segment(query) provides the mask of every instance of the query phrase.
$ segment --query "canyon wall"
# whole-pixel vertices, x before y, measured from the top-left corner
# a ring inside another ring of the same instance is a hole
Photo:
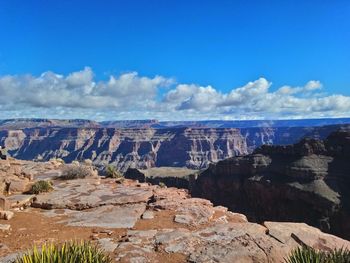
[[[325,140],[305,139],[294,145],[280,146],[265,145],[257,149],[251,155],[230,158],[211,165],[199,175],[192,189],[192,195],[211,200],[214,204],[228,206],[232,211],[245,213],[251,221],[262,222],[266,220],[304,222],[317,227],[324,231],[329,232],[350,239],[350,226],[349,222],[350,214],[350,134],[350,130],[343,130],[330,134]]]
[[[297,127],[285,128],[281,127],[231,128],[164,128],[160,129],[148,128],[135,128],[131,129],[121,128],[79,127],[54,127],[48,126],[42,127],[20,128],[13,127],[11,122],[7,122],[7,126],[0,129],[0,144],[7,147],[10,154],[16,158],[27,160],[48,160],[52,158],[61,158],[67,162],[75,160],[91,159],[95,165],[103,166],[107,164],[112,164],[122,171],[126,171],[128,167],[139,168],[145,168],[166,166],[179,167],[186,167],[194,169],[202,169],[208,167],[209,163],[216,162],[231,157],[249,154],[256,148],[264,144],[288,144],[296,142],[305,135],[310,135],[314,137],[323,137],[337,126],[328,126],[323,133],[315,132],[317,128],[303,127]],[[54,122],[45,121],[44,124],[56,125],[58,121]],[[88,122],[83,125],[94,125]],[[62,126],[62,121],[58,124]]]
[[[8,130],[0,131],[1,144],[5,145],[14,158],[29,160],[47,160],[51,158],[61,158],[67,162],[84,159],[91,159],[95,164],[100,165],[109,163],[115,165],[123,171],[130,167],[146,168],[158,166],[171,166],[201,168],[205,167],[211,162],[237,155],[244,155],[248,153],[248,149],[245,138],[238,129],[195,129],[187,128],[175,129],[126,129],[104,128],[29,128],[31,129]]]

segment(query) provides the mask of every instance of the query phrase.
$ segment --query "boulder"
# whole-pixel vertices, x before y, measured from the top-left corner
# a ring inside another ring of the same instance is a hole
[[[9,210],[10,208],[10,201],[8,200],[7,199],[5,196],[0,196],[0,211],[3,210]]]
[[[12,211],[0,211],[0,219],[9,220],[13,218],[14,214]]]

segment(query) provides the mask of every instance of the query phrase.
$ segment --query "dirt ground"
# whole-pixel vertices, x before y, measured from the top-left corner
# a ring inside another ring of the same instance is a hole
[[[33,246],[40,246],[45,243],[60,243],[72,240],[89,240],[93,242],[97,238],[102,238],[106,237],[111,238],[116,241],[123,239],[127,231],[126,229],[110,229],[91,227],[85,227],[67,226],[59,222],[63,216],[53,217],[48,217],[42,214],[39,209],[30,208],[21,212],[16,212],[14,217],[10,221],[0,220],[0,224],[11,224],[11,231],[0,231],[0,244],[6,245],[0,248],[0,257],[17,252],[30,250]],[[165,228],[179,228],[184,226],[173,221],[174,214],[170,211],[159,211],[155,213],[155,218],[150,220],[139,220],[133,229],[136,230],[145,230]],[[149,260],[153,261],[175,263],[182,262],[186,262],[186,255],[173,253],[169,254],[161,250],[153,254]],[[108,234],[108,230],[114,231]],[[120,262],[128,262],[124,260]]]

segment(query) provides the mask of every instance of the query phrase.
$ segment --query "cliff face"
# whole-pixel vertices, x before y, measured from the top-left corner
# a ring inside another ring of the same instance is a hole
[[[194,195],[209,199],[216,204],[228,206],[231,210],[245,213],[252,220],[260,222],[267,220],[304,222],[318,227],[325,231],[350,239],[350,190],[350,131],[340,131],[331,134],[326,140],[305,139],[295,145],[281,146],[264,146],[257,149],[252,154],[242,157],[235,157],[213,164],[206,170],[200,174],[195,183]]]
[[[23,129],[3,128],[0,132],[0,144],[5,145],[9,150],[10,154],[19,159],[30,160],[48,160],[52,158],[61,158],[68,162],[75,160],[90,159],[97,165],[102,165],[110,163],[118,167],[122,171],[126,171],[128,167],[137,168],[145,168],[165,166],[180,167],[186,167],[196,169],[208,168],[209,163],[235,156],[245,155],[252,152],[255,148],[265,144],[285,144],[294,143],[307,134],[315,130],[311,128],[296,127],[288,128],[244,128],[240,129],[232,128],[169,128],[163,129],[143,128],[125,129],[93,127],[40,127]],[[325,130],[331,130],[336,128],[334,127]]]
[[[53,157],[61,158],[68,162],[81,159],[92,159],[95,164],[111,163],[116,165],[120,170],[125,170],[129,167],[147,168],[157,166],[183,166],[199,168],[206,167],[210,162],[234,156],[247,154],[248,150],[245,139],[238,129],[159,129],[125,129],[103,128],[37,128],[33,129],[11,130],[0,131],[1,143],[5,145],[14,157],[29,160],[38,159],[47,160]]]

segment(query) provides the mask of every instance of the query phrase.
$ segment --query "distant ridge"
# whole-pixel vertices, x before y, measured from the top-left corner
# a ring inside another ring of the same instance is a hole
[[[103,121],[99,122],[91,120],[79,119],[61,119],[19,118],[17,119],[10,119],[0,120],[0,129],[14,129],[54,127],[67,128],[81,128],[85,127],[92,128],[151,128],[155,129],[170,128],[241,128],[264,127],[314,127],[330,125],[350,124],[350,118],[335,118],[313,119],[274,120],[211,120],[189,121],[159,121],[155,119],[145,120],[125,120]]]

